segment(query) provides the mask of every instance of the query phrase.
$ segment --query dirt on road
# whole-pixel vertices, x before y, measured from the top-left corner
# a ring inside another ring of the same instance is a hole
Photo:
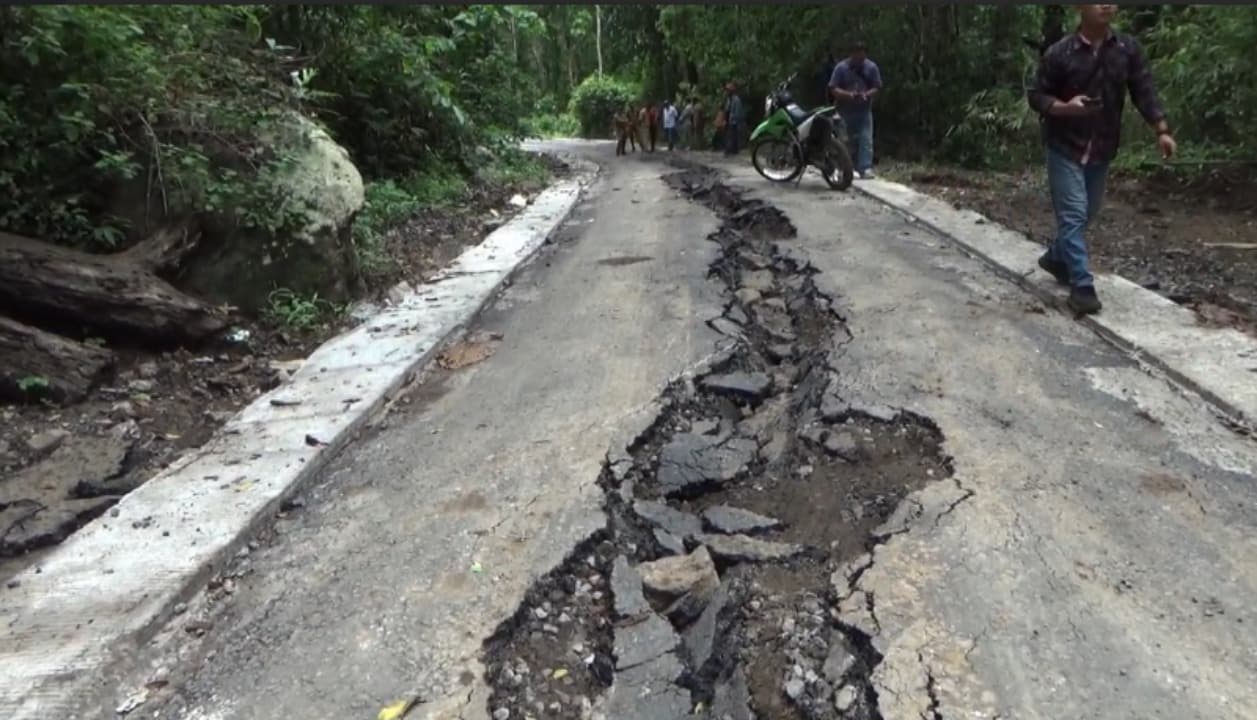
[[[1145,175],[1114,172],[1110,177],[1103,213],[1087,236],[1094,270],[1118,274],[1195,310],[1203,323],[1257,333],[1257,172],[1241,169],[1208,171],[1188,180],[1167,172]],[[1044,171],[1036,167],[1020,173],[982,172],[892,163],[885,167],[882,175],[976,212],[1045,244],[1056,235]]]

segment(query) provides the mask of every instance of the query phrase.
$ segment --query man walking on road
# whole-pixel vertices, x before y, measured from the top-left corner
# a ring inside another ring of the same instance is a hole
[[[744,119],[744,114],[742,101],[736,90],[736,85],[732,82],[728,82],[725,87],[726,95],[725,112],[726,124],[724,129],[725,137],[725,156],[732,156],[738,153],[741,130]]]
[[[675,105],[669,100],[665,100],[662,113],[662,124],[669,151],[674,151],[676,146],[677,134],[678,111]]]
[[[1132,37],[1112,31],[1111,24],[1117,5],[1079,5],[1080,21],[1078,31],[1055,42],[1042,56],[1034,86],[1028,92],[1028,102],[1041,116],[1049,185],[1057,226],[1056,240],[1039,260],[1039,266],[1054,276],[1060,284],[1070,286],[1069,306],[1078,314],[1093,314],[1101,309],[1088,263],[1084,231],[1101,209],[1108,167],[1120,144],[1121,119],[1127,91],[1140,114],[1154,128],[1161,155],[1168,160],[1177,148],[1170,130],[1142,49]]]
[[[850,56],[836,65],[829,80],[829,88],[852,138],[856,143],[855,168],[860,177],[867,179],[873,177],[873,130],[872,101],[883,85],[879,67],[867,57],[867,48],[862,41],[853,46]]]

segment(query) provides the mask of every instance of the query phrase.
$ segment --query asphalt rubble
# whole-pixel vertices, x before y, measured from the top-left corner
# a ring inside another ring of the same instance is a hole
[[[950,460],[941,454],[942,437],[928,420],[888,407],[853,407],[842,399],[832,350],[852,341],[841,319],[810,279],[814,271],[781,247],[795,232],[782,213],[727,186],[712,172],[688,170],[666,177],[674,190],[716,211],[723,225],[709,238],[723,249],[709,271],[726,285],[727,307],[710,325],[732,341],[706,374],[670,384],[659,401],[664,410],[631,447],[608,456],[601,478],[609,524],[533,586],[517,612],[485,643],[486,678],[492,689],[487,710],[494,720],[557,718],[620,720],[880,719],[877,695],[869,679],[880,658],[866,634],[839,621],[838,607],[871,559],[869,550],[887,538],[877,530],[910,492],[951,474]]]

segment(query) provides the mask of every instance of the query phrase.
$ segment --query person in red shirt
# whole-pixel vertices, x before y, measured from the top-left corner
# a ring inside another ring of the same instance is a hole
[[[650,152],[654,152],[656,147],[660,118],[658,105],[652,102],[647,107],[647,129],[649,141],[649,148]]]

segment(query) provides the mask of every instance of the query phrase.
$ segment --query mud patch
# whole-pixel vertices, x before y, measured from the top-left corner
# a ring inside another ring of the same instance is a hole
[[[519,611],[485,645],[486,678],[493,689],[487,710],[492,718],[603,718],[607,720],[857,718],[881,718],[869,678],[880,659],[863,633],[840,624],[831,576],[854,565],[882,538],[875,534],[910,492],[952,473],[938,430],[927,420],[889,408],[850,408],[838,394],[837,369],[827,364],[833,345],[850,342],[844,324],[812,282],[813,270],[786,257],[775,244],[795,231],[777,209],[744,197],[709,172],[686,171],[666,178],[684,196],[711,207],[724,222],[710,238],[723,250],[710,271],[726,285],[728,304],[711,326],[728,337],[729,349],[701,376],[673,383],[660,398],[664,411],[624,454],[612,452],[601,477],[608,520],[606,531],[536,585]],[[552,622],[556,611],[569,622]]]

